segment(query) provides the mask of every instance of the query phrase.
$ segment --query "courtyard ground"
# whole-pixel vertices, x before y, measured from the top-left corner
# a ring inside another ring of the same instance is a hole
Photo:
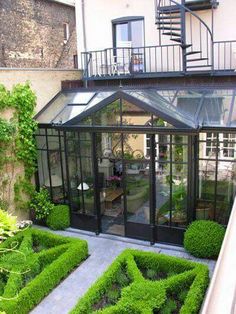
[[[91,232],[86,232],[70,228],[65,231],[57,231],[54,233],[66,236],[77,237],[85,240],[88,242],[89,252],[90,256],[49,294],[31,313],[34,314],[56,314],[54,313],[67,314],[75,306],[79,298],[81,298],[92,284],[97,280],[119,254],[125,249],[130,248],[159,253],[175,256],[207,264],[210,271],[210,276],[212,275],[215,265],[215,261],[198,259],[186,253],[184,249],[180,247],[160,244],[156,244],[151,247],[149,242],[101,234],[98,236]],[[46,228],[40,227],[41,229],[50,230]]]

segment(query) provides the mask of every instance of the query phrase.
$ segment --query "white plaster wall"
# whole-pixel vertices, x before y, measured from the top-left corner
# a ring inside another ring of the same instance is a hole
[[[145,22],[145,45],[158,45],[158,32],[157,27],[155,24],[155,4],[154,0],[114,0],[110,1],[106,0],[76,0],[77,28],[78,37],[77,39],[79,56],[82,51],[85,51],[83,36],[83,25],[82,20],[81,3],[84,1],[86,42],[88,51],[108,48],[112,46],[112,25],[111,21],[114,19],[127,16],[144,16]],[[214,41],[225,40],[236,40],[236,0],[219,0],[219,6],[214,12]],[[195,12],[211,27],[211,10]],[[197,22],[193,23],[194,37],[198,38],[199,29],[197,26]],[[174,42],[168,40],[168,38],[163,38],[163,43],[173,44]],[[236,43],[233,46],[236,58]]]

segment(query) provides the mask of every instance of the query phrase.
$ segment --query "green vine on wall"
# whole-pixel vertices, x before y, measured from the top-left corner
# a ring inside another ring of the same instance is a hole
[[[19,84],[13,87],[11,92],[6,89],[3,85],[0,85],[0,114],[7,109],[12,109],[14,113],[12,118],[9,121],[2,118],[0,120],[0,172],[4,172],[4,165],[11,163],[12,175],[14,174],[14,169],[19,165],[23,165],[24,169],[24,173],[20,176],[17,176],[16,181],[14,184],[14,196],[15,206],[19,209],[26,209],[28,205],[27,196],[31,196],[34,191],[34,187],[31,182],[32,177],[35,171],[36,165],[36,145],[34,137],[35,131],[37,127],[37,124],[33,118],[36,102],[36,97],[34,93],[31,89],[29,83],[24,84]],[[2,189],[4,184],[8,186],[11,182],[2,182]]]

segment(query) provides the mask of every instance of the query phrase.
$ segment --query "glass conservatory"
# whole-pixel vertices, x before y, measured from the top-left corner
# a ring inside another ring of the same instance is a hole
[[[226,226],[236,192],[236,118],[235,91],[231,89],[217,89],[213,88],[197,89],[175,89],[135,88],[103,89],[80,89],[75,91],[61,92],[36,116],[39,126],[36,136],[38,151],[38,169],[36,177],[38,186],[47,188],[54,203],[64,203],[70,205],[71,215],[71,226],[75,228],[148,240],[152,243],[159,242],[182,244],[184,230],[189,223],[196,219],[212,219]]]

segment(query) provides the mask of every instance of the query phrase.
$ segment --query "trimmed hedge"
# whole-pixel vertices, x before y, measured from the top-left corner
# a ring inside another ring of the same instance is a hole
[[[188,228],[185,233],[184,238],[184,246],[187,251],[194,256],[204,258],[217,258],[219,254],[224,237],[225,233],[225,228],[221,225],[213,221],[202,220],[198,220],[193,222]]]
[[[47,226],[54,230],[63,230],[69,227],[70,225],[70,218],[69,207],[66,205],[57,205],[56,207],[55,205],[49,214],[46,221]]]
[[[0,259],[0,267],[10,270],[8,278],[6,276],[1,297],[9,300],[2,299],[0,303],[0,312],[4,311],[9,314],[12,313],[28,313],[36,305],[65,277],[88,256],[88,250],[86,241],[57,235],[47,232],[34,229],[29,229],[19,233],[14,237],[7,240],[0,245],[0,250],[5,248],[10,249],[14,247],[15,251],[1,254]]]
[[[150,314],[157,310],[160,313],[165,313],[166,308],[170,305],[170,299],[174,296],[179,297],[181,303],[180,314],[196,314],[199,310],[209,281],[208,268],[206,265],[188,261],[183,259],[154,253],[128,249],[115,259],[106,272],[105,272],[79,301],[75,308],[69,313],[74,314],[86,314],[90,313],[111,314],[142,314]],[[113,288],[119,281],[122,268],[130,280],[126,285],[121,287],[120,296],[115,305],[106,306],[101,300],[104,300],[105,296],[110,294]],[[147,280],[143,274],[143,269],[151,269],[162,274],[170,274],[165,279],[153,280]],[[187,292],[183,299],[183,290],[187,288]],[[100,306],[98,309],[95,307],[98,303]]]

